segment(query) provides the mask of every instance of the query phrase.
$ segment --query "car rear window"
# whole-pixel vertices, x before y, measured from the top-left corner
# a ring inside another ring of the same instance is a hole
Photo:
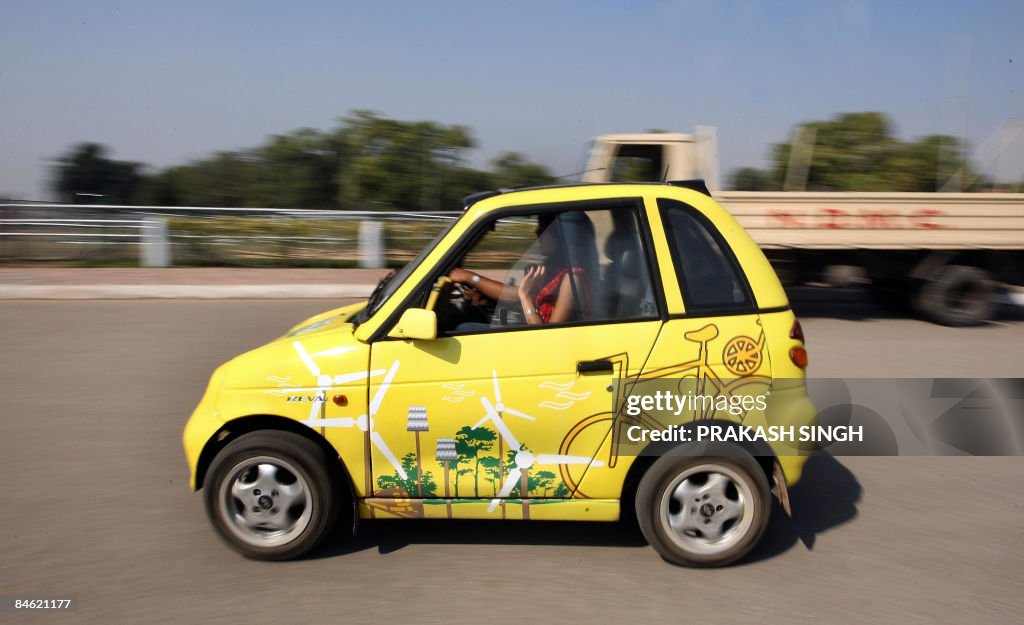
[[[731,313],[753,311],[754,307],[749,286],[734,255],[721,235],[709,220],[693,208],[675,200],[659,199],[659,207],[668,237],[676,272],[685,301],[687,312],[700,314]]]

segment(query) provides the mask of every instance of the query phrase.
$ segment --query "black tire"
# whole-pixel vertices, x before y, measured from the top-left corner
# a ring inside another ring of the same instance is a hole
[[[204,489],[204,497],[208,517],[218,533],[227,544],[246,557],[262,560],[288,560],[302,556],[317,546],[330,532],[338,517],[340,500],[346,498],[323,450],[313,442],[295,433],[269,430],[246,434],[231,442],[217,455],[211,464]]]
[[[659,458],[645,474],[639,485],[636,500],[636,514],[642,533],[655,550],[668,562],[684,566],[711,567],[728,565],[748,554],[761,539],[771,515],[770,487],[763,470],[749,453],[733,445],[710,445],[699,455],[687,454],[681,449]],[[716,494],[714,475],[719,475],[729,483]]]
[[[977,267],[958,265],[948,265],[937,270],[924,285],[915,302],[915,306],[922,315],[931,320],[942,325],[960,327],[981,325],[992,319],[995,311],[996,285],[989,273]]]

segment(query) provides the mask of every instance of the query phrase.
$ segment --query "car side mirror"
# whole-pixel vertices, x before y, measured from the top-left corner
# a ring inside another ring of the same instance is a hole
[[[437,317],[434,311],[420,308],[409,308],[404,311],[398,322],[387,335],[392,338],[423,340],[431,340],[437,337]]]

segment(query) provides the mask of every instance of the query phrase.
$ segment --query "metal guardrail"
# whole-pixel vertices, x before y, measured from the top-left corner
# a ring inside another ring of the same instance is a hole
[[[410,259],[449,222],[461,215],[461,211],[427,212],[311,210],[267,208],[175,207],[9,203],[0,205],[0,262],[58,261],[102,264],[139,262],[150,267],[177,264],[258,265],[272,264],[381,266]]]

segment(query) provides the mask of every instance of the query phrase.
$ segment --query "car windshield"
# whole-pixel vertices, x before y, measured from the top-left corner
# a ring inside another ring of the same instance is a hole
[[[453,219],[430,243],[429,242],[417,256],[398,270],[391,272],[379,281],[367,302],[367,306],[353,320],[357,326],[371,317],[391,296],[413,271],[436,246],[440,241],[451,229],[458,220]]]

